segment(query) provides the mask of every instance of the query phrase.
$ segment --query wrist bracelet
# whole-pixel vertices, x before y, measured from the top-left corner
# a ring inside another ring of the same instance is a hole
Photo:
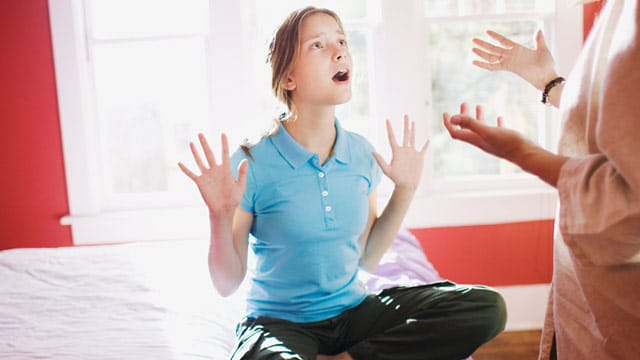
[[[549,93],[551,89],[560,84],[564,82],[565,82],[565,78],[561,77],[556,77],[556,78],[552,80],[546,85],[542,94],[542,98],[541,102],[546,105],[550,104],[549,103],[548,100]]]

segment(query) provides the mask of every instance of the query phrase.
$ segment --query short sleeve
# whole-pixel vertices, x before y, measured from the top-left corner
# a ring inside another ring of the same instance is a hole
[[[368,140],[362,137],[361,139],[363,142],[363,146],[364,152],[360,155],[365,159],[367,159],[368,169],[367,167],[368,172],[367,176],[369,181],[369,185],[368,194],[370,194],[376,189],[379,184],[381,180],[382,173],[381,169],[378,164],[373,155],[375,149]]]

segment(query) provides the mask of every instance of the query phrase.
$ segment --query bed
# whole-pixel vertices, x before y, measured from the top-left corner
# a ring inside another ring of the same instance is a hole
[[[245,283],[232,297],[223,298],[216,294],[209,278],[206,262],[208,242],[203,240],[184,240],[178,241],[152,242],[58,248],[15,249],[0,251],[0,359],[227,359],[234,344],[234,329],[244,310]],[[418,242],[408,231],[401,231],[374,274],[362,273],[362,280],[372,292],[395,285],[415,285],[438,280],[440,276],[427,259]]]

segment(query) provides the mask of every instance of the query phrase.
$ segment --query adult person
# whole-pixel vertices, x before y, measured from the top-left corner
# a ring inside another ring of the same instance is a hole
[[[554,72],[554,62],[541,33],[536,35],[536,48],[529,49],[494,32],[487,32],[497,45],[475,38],[473,51],[482,58],[474,64],[490,71],[503,70],[515,73],[543,92],[543,102],[559,106],[562,120],[562,131],[557,155],[545,150],[514,131],[502,127],[502,119],[498,117],[498,127],[484,122],[481,106],[473,114],[465,103],[457,115],[443,114],[444,125],[453,138],[469,143],[489,153],[512,162],[558,189],[559,201],[554,248],[554,263],[552,285],[540,349],[540,359],[638,359],[640,352],[640,163],[637,156],[640,152],[640,11],[636,0],[608,0],[566,83]]]

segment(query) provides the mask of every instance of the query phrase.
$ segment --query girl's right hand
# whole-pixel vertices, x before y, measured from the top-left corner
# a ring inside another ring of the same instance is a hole
[[[225,213],[232,214],[235,209],[239,204],[245,190],[248,165],[247,161],[243,160],[238,167],[238,180],[235,180],[230,168],[229,159],[228,140],[226,134],[221,134],[222,152],[221,164],[217,164],[213,153],[204,135],[201,132],[198,137],[206,159],[206,164],[202,159],[196,146],[193,142],[189,143],[190,148],[201,175],[198,175],[192,171],[181,162],[177,164],[183,172],[195,182],[207,206],[212,213]]]
[[[555,62],[545,42],[542,32],[538,30],[535,37],[536,43],[536,47],[532,49],[524,46],[511,40],[504,36],[490,30],[486,32],[490,37],[499,43],[499,45],[495,45],[475,37],[472,41],[477,46],[471,50],[477,55],[485,61],[473,61],[472,63],[478,67],[492,71],[500,70],[504,70],[512,72],[518,75],[539,90],[543,90],[548,82],[554,79],[558,76],[555,70]]]

